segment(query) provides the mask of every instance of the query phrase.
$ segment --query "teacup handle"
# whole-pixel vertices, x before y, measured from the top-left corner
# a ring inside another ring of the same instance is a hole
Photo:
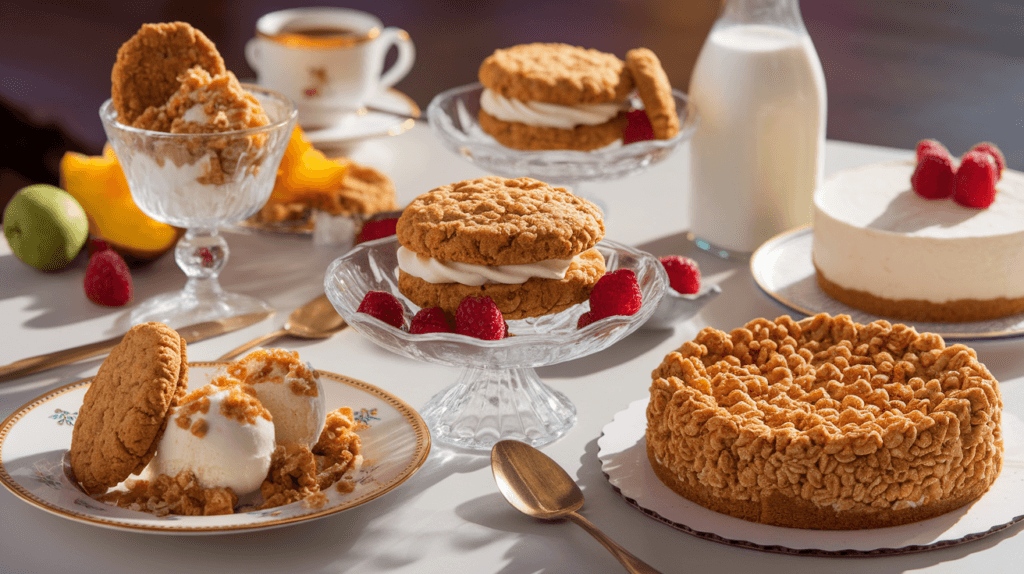
[[[397,58],[393,65],[384,73],[379,82],[379,90],[382,92],[395,84],[406,76],[411,69],[415,60],[415,48],[409,35],[405,30],[395,27],[388,27],[383,30],[378,39],[382,45],[380,58],[384,58],[393,43],[398,50]]]
[[[252,69],[258,73],[260,73],[260,60],[259,45],[260,41],[258,37],[253,37],[245,44],[245,58]]]

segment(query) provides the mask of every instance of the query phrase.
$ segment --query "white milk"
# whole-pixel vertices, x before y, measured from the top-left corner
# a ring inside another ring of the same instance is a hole
[[[763,25],[737,25],[713,29],[702,49],[691,78],[690,97],[702,119],[692,141],[691,231],[699,238],[731,251],[749,253],[780,231],[812,221],[813,191],[822,178],[826,115],[826,94],[823,72],[809,35],[779,27]]]

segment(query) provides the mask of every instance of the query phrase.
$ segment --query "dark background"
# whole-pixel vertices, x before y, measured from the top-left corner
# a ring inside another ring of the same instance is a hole
[[[805,0],[800,8],[824,69],[828,93],[828,138],[906,148],[926,137],[938,138],[957,156],[979,141],[990,140],[1002,147],[1011,168],[1024,169],[1024,5],[1008,0]],[[269,11],[308,4],[264,0],[123,2],[67,0],[0,2],[0,209],[19,187],[33,182],[57,182],[57,163],[66,149],[98,154],[105,139],[96,110],[110,94],[110,70],[118,47],[145,22],[184,20],[199,28],[216,43],[229,68],[240,77],[256,77],[243,58],[243,45],[253,34],[256,18]],[[424,108],[436,92],[475,80],[478,63],[496,48],[532,41],[559,41],[623,55],[630,47],[647,46],[659,55],[674,86],[686,89],[694,61],[719,8],[720,0],[597,0],[566,2],[546,0],[354,0],[323,3],[366,10],[379,16],[386,25],[407,29],[417,47],[417,64],[397,87]]]

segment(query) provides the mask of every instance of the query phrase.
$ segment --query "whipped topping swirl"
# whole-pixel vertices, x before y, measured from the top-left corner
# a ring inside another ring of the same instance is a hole
[[[521,284],[534,277],[559,280],[563,279],[573,259],[553,259],[526,264],[490,266],[469,264],[457,262],[443,262],[419,254],[402,246],[397,251],[399,268],[406,273],[432,284],[443,283],[457,283],[470,286],[479,286],[486,283],[509,284]]]
[[[625,108],[623,103],[585,104],[570,106],[541,102],[529,101],[529,102],[506,98],[486,88],[481,94],[480,103],[483,110],[498,119],[504,121],[523,123],[532,126],[571,129],[577,125],[597,125],[609,121]]]

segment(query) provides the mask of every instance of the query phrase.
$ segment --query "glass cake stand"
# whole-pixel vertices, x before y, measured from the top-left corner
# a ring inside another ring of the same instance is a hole
[[[356,310],[366,292],[373,290],[394,293],[407,309],[407,319],[419,309],[398,292],[397,239],[392,236],[359,245],[327,267],[324,290],[335,308],[352,327],[386,349],[417,360],[464,368],[455,383],[432,397],[420,412],[437,441],[473,450],[489,450],[498,440],[515,439],[540,447],[564,435],[576,422],[576,408],[565,395],[544,384],[533,368],[564,362],[600,351],[637,329],[656,309],[669,282],[663,268],[655,256],[605,239],[597,247],[605,258],[608,271],[625,268],[634,270],[643,295],[641,310],[633,316],[612,316],[577,330],[577,318],[589,309],[587,302],[556,314],[508,322],[510,337],[492,342],[449,333],[413,335]]]
[[[603,148],[591,151],[562,150],[522,151],[503,146],[480,128],[478,121],[482,84],[474,83],[445,91],[434,97],[427,109],[428,122],[436,136],[446,147],[467,160],[494,174],[509,177],[532,177],[548,183],[568,187],[579,196],[581,182],[621,178],[636,173],[664,160],[683,142],[691,138],[698,124],[698,113],[688,102],[687,95],[677,90],[673,90],[680,127],[679,133],[671,139],[645,141],[624,145],[619,141]],[[642,107],[637,100],[633,108]]]

